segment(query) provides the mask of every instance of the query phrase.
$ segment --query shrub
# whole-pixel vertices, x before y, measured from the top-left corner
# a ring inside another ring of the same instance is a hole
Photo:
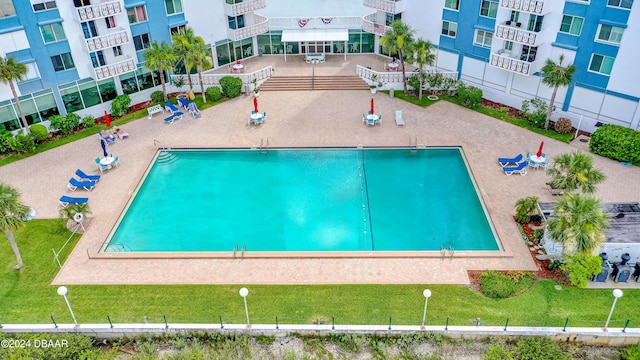
[[[634,346],[628,347],[623,350],[620,355],[621,360],[640,360],[640,345],[636,345]]]
[[[233,98],[237,96],[241,93],[242,87],[242,80],[239,78],[230,76],[226,76],[220,79],[220,85],[224,94],[229,98]]]
[[[77,114],[69,113],[66,117],[61,115],[55,115],[49,118],[52,128],[59,130],[64,134],[68,134],[79,125],[79,121],[80,117]]]
[[[4,130],[0,130],[0,153],[6,153],[10,151],[11,151],[11,149],[8,144],[9,139],[13,138],[13,135],[10,131],[2,129]]]
[[[537,197],[533,196],[533,197],[522,198],[518,200],[515,205],[516,211],[516,221],[520,223],[528,223],[532,214],[534,214],[537,208],[538,201]]]
[[[561,134],[566,134],[572,131],[572,129],[573,129],[571,120],[563,117],[564,118],[560,118],[555,122],[554,127],[555,131]]]
[[[522,115],[530,122],[532,126],[539,128],[544,128],[546,120],[548,109],[548,104],[542,99],[537,97],[531,100],[524,100],[520,111]]]
[[[484,295],[490,298],[507,298],[522,291],[531,285],[533,281],[531,273],[526,272],[510,271],[505,274],[494,271],[484,271],[481,276],[481,290]]]
[[[521,360],[535,360],[544,359],[565,360],[569,360],[571,359],[570,355],[564,354],[558,346],[548,338],[544,337],[521,337],[518,342],[513,352],[514,358]]]
[[[640,162],[640,132],[635,130],[617,125],[605,124],[598,128],[591,136],[590,141],[590,150],[594,153],[614,160],[637,163]]]
[[[95,125],[95,119],[92,115],[88,115],[83,118],[82,117],[81,125],[86,128],[91,127]]]
[[[7,140],[7,143],[10,149],[18,153],[30,153],[34,151],[36,147],[35,143],[31,134],[25,136],[21,131],[16,137],[12,137]]]
[[[587,256],[579,254],[576,254],[572,256],[567,256],[567,260],[561,266],[561,270],[569,272],[569,278],[572,285],[581,288],[585,288],[588,284],[588,279],[601,272],[602,258],[598,256]]]
[[[126,94],[122,94],[124,95],[119,95],[112,101],[111,108],[111,114],[114,116],[120,116],[125,114],[129,109],[129,107],[131,103],[131,98]]]
[[[160,103],[164,102],[164,92],[159,90],[151,93],[150,97],[153,103]]]
[[[220,88],[217,87],[217,86],[213,86],[206,89],[205,92],[206,99],[210,101],[216,101],[220,99],[222,95],[221,92]]]
[[[479,105],[482,100],[483,93],[481,89],[471,86],[467,86],[462,84],[457,88],[457,93],[458,97],[463,105],[464,106],[471,109],[475,108]]]
[[[30,127],[30,131],[33,137],[35,142],[40,143],[47,139],[49,137],[49,133],[45,125],[39,124],[35,124]]]
[[[78,114],[73,113],[69,113],[66,115],[66,119],[69,124],[69,126],[72,126],[71,130],[72,130],[80,126],[81,118]]]
[[[513,360],[513,358],[510,353],[506,350],[499,344],[493,344],[487,351],[485,355],[482,358],[482,360]]]
[[[431,73],[427,74],[426,79],[427,82],[432,93],[436,93],[437,92],[441,89],[444,79],[444,77],[442,73],[436,72],[435,73]]]

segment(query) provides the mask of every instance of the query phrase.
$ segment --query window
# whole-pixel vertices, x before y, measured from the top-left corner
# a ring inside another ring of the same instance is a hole
[[[52,56],[51,57],[55,72],[70,69],[75,68],[75,67],[71,53],[66,53],[58,55]]]
[[[228,17],[228,22],[230,30],[231,29],[237,29],[245,27],[244,16],[245,15],[239,15],[241,16],[233,17]]]
[[[80,7],[87,6],[91,5],[91,0],[74,0],[74,6],[76,7]]]
[[[628,9],[632,8],[633,0],[608,0],[607,4],[608,6],[617,7]]]
[[[589,67],[589,71],[597,72],[603,74],[610,75],[614,62],[614,58],[597,54],[593,54]]]
[[[12,16],[16,16],[16,13],[12,0],[0,0],[0,18],[10,17]]]
[[[103,52],[101,51],[97,51],[99,52],[94,52],[90,53],[90,57],[92,62],[93,68],[97,68],[106,65],[106,61],[105,61]]]
[[[131,24],[135,24],[135,23],[147,21],[146,13],[145,11],[145,7],[144,5],[142,6],[137,6],[133,8],[128,9],[127,12],[128,17],[130,25]]]
[[[31,62],[33,63],[29,63],[23,64],[27,67],[27,71],[26,75],[19,81],[26,81],[40,78],[40,76],[37,65],[35,62]]]
[[[564,15],[562,21],[561,25],[560,32],[568,33],[574,35],[579,35],[581,31],[583,22],[582,18],[570,16],[568,15]]]
[[[48,1],[46,2],[36,3],[32,4],[34,11],[35,12],[44,11],[57,8],[57,6],[55,1]]]
[[[391,26],[393,22],[394,22],[397,20],[401,20],[401,14],[398,14],[386,13],[385,18],[385,25],[387,26]]]
[[[149,34],[143,34],[139,35],[133,36],[133,39],[136,51],[144,50],[145,49],[149,47],[150,40],[149,38]]]
[[[116,24],[115,19],[113,16],[109,16],[105,18],[106,27],[109,29],[116,27]]]
[[[531,62],[535,61],[537,53],[537,47],[532,47],[524,44],[521,52],[521,56],[520,60],[524,61]]]
[[[622,35],[625,29],[619,27],[608,25],[601,24],[598,31],[597,40],[600,41],[609,42],[619,44],[621,40]]]
[[[454,10],[459,10],[460,0],[445,0],[445,8],[451,9]]]
[[[498,2],[496,2],[488,0],[483,0],[481,5],[480,14],[482,16],[493,18],[496,18],[496,15],[498,7]]]
[[[456,36],[457,28],[457,23],[447,21],[443,21],[442,29],[441,34],[447,36],[451,37],[455,37]]]
[[[541,29],[544,17],[542,15],[538,15],[530,14],[529,23],[528,21],[527,29],[528,31],[539,32]]]
[[[46,44],[66,40],[66,37],[61,23],[54,23],[46,25],[40,26],[41,31],[43,39]]]
[[[182,31],[186,30],[186,25],[181,25],[179,26],[170,28],[170,32],[172,35],[177,34],[178,34]]]
[[[94,21],[88,21],[90,22],[85,22],[81,23],[81,25],[83,32],[84,38],[87,39],[97,36],[97,30]]]
[[[114,56],[121,56],[123,54],[121,46],[116,46],[112,48]]]
[[[474,45],[476,45],[484,47],[491,47],[492,38],[493,36],[493,32],[486,31],[482,30],[476,30]]]
[[[167,15],[170,15],[183,12],[182,5],[182,0],[165,0]]]
[[[518,22],[520,13],[519,11],[511,11],[510,16],[510,21],[514,22]]]
[[[514,43],[511,41],[504,41],[503,49],[507,51],[512,51]]]

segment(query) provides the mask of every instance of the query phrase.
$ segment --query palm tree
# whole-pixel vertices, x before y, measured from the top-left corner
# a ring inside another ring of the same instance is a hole
[[[29,127],[19,100],[14,82],[23,78],[28,72],[27,66],[19,62],[12,56],[8,58],[0,57],[0,81],[9,84],[20,115],[20,118],[25,134],[29,134]]]
[[[13,232],[25,224],[25,219],[28,215],[30,211],[29,207],[23,204],[22,204],[18,190],[0,181],[0,226],[3,230],[12,248],[18,263],[15,267],[15,269],[19,269],[23,267],[23,261],[13,233]]]
[[[592,255],[599,249],[602,242],[605,238],[604,231],[608,225],[608,219],[601,208],[599,199],[589,195],[573,192],[567,194],[554,206],[553,217],[548,221],[547,226],[548,235],[553,239],[563,245],[563,253],[569,253],[575,251],[580,254],[587,255]]]
[[[195,67],[197,69],[199,82],[201,86],[201,94],[204,103],[206,100],[204,85],[202,77],[202,72],[203,68],[207,68],[211,67],[211,61],[208,59],[211,55],[211,50],[206,45],[201,37],[197,36],[196,41],[192,46],[190,50],[186,55],[187,63],[189,63],[191,68]]]
[[[145,50],[142,55],[145,61],[145,66],[152,71],[159,71],[161,76],[160,77],[165,102],[168,101],[165,82],[165,74],[173,69],[176,61],[176,57],[170,45],[163,41],[160,45],[156,40],[150,43],[150,47]]]
[[[406,95],[407,91],[407,84],[403,51],[407,50],[412,42],[415,31],[400,20],[396,20],[391,24],[391,28],[385,32],[385,33],[380,39],[380,43],[383,47],[383,50],[391,54],[397,54],[401,64],[401,69],[403,78],[404,92]]]
[[[550,87],[553,87],[553,91],[550,102],[545,123],[545,129],[548,129],[552,111],[553,111],[555,99],[559,86],[567,86],[571,83],[573,74],[577,71],[577,67],[573,64],[563,68],[562,64],[564,60],[564,55],[560,55],[558,64],[554,63],[551,59],[547,59],[545,64],[541,69],[541,73],[544,77],[542,82]]]
[[[192,92],[193,86],[190,75],[192,68],[192,64],[189,64],[188,61],[189,54],[192,48],[197,41],[196,36],[191,28],[184,28],[177,33],[172,35],[173,49],[176,56],[178,60],[182,60],[187,72],[189,87]]]
[[[579,190],[585,193],[593,193],[596,189],[596,185],[605,181],[606,177],[600,170],[593,168],[593,157],[578,150],[577,152],[560,154],[553,159],[554,165],[547,171],[552,178],[549,184],[553,189],[565,190],[565,192]]]
[[[419,99],[422,99],[423,82],[423,78],[422,74],[426,65],[432,66],[435,62],[436,57],[433,52],[433,46],[430,41],[419,38],[412,44],[410,49],[416,56],[416,61],[418,65],[420,73],[419,76],[420,84],[419,95]]]

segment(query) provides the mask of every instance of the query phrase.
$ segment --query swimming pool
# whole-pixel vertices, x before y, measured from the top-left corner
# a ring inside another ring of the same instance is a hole
[[[446,249],[465,250],[499,250],[497,237],[478,194],[461,149],[456,147],[421,149],[336,149],[202,150],[194,149],[159,151],[105,243],[103,252],[227,252],[245,248],[247,252],[326,252],[425,251]]]

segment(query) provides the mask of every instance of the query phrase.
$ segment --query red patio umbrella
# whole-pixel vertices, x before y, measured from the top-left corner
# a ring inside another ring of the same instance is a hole
[[[254,110],[257,114],[258,110],[258,101],[256,97],[255,96],[253,101],[254,103]]]
[[[106,125],[108,127],[110,127],[111,126],[110,119],[108,114],[105,109],[104,114]]]
[[[542,157],[542,148],[543,150],[544,141],[542,141],[539,148],[538,152],[536,153],[537,157]]]
[[[371,98],[371,106],[370,113],[373,114],[374,114],[374,100],[375,99]]]

